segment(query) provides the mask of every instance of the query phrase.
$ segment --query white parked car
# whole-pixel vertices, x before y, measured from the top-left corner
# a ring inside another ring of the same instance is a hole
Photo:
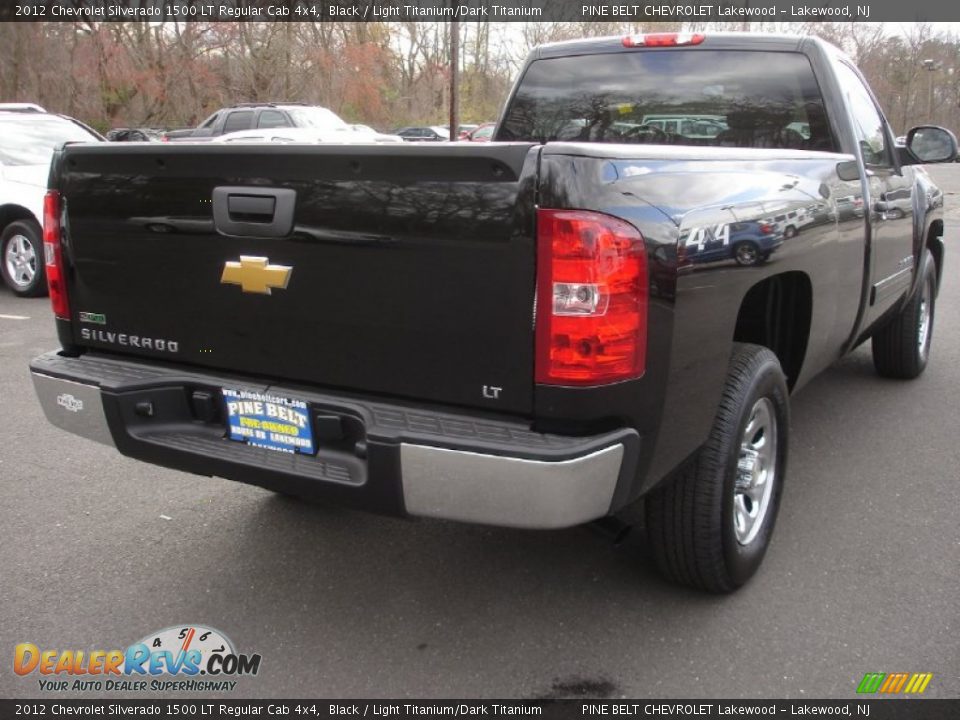
[[[403,139],[398,136],[379,133],[373,131],[355,130],[353,126],[345,125],[323,128],[315,127],[307,128],[259,128],[225,134],[215,138],[212,142],[219,143],[328,143],[341,144],[402,143]]]
[[[46,293],[46,284],[42,238],[43,203],[52,155],[57,147],[66,142],[96,142],[104,139],[78,122],[63,116],[47,113],[39,106],[22,103],[0,104],[0,275],[16,295],[35,296]]]
[[[353,130],[359,132],[363,132],[377,134],[378,131],[371,127],[367,125],[363,124],[350,124],[349,127]]]

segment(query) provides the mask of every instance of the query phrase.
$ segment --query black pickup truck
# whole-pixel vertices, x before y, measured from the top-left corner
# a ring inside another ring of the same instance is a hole
[[[649,543],[661,569],[674,580],[718,593],[736,589],[757,570],[770,540],[786,477],[790,393],[868,338],[880,375],[916,378],[928,361],[937,288],[943,264],[942,195],[917,163],[954,160],[957,140],[940,127],[914,128],[902,149],[857,69],[839,50],[815,38],[764,35],[656,34],[563,43],[536,48],[523,69],[489,144],[366,146],[66,146],[52,163],[44,231],[49,284],[61,349],[31,362],[35,388],[48,419],[60,428],[113,445],[124,455],[171,468],[261,485],[274,491],[392,514],[531,528],[560,528],[613,517],[642,497]],[[652,117],[691,118],[689,136],[643,121]]]

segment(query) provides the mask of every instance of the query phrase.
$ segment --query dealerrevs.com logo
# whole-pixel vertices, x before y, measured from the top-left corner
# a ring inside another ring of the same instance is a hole
[[[222,632],[200,625],[171,626],[148,636],[122,650],[61,650],[43,649],[30,642],[17,644],[14,653],[14,672],[20,676],[36,676],[41,692],[74,691],[160,691],[164,692],[191,691],[231,691],[235,689],[238,677],[258,675],[262,655],[238,653],[229,639]]]

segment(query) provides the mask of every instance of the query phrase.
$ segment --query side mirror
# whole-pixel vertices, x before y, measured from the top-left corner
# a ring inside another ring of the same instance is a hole
[[[950,130],[937,126],[918,126],[910,130],[906,137],[906,148],[922,163],[934,163],[949,162],[955,160],[958,154],[958,143],[956,138]]]
[[[855,181],[860,179],[860,172],[858,162],[855,160],[839,162],[836,168],[839,179],[846,181]],[[829,198],[830,193],[828,188],[825,195],[821,188],[821,194],[825,198]],[[825,186],[821,185],[822,189]]]

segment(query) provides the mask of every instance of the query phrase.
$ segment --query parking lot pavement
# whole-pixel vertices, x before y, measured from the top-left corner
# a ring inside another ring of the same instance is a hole
[[[960,441],[960,285],[955,276],[960,211],[950,209],[947,232],[948,262],[938,307],[931,364],[923,378],[909,384],[882,380],[873,374],[868,345],[830,369],[794,398],[790,475],[776,536],[764,566],[754,581],[733,597],[708,597],[663,582],[644,557],[641,533],[619,548],[581,530],[542,533],[376,517],[330,507],[307,506],[250,486],[169,471],[125,459],[112,450],[49,427],[35,402],[27,370],[28,358],[56,346],[47,300],[20,300],[0,288],[0,401],[3,438],[0,444],[0,697],[38,696],[37,680],[10,673],[14,644],[29,641],[46,648],[118,649],[166,626],[197,623],[221,629],[242,652],[262,654],[261,674],[241,680],[233,696],[518,697],[576,696],[851,697],[864,672],[933,672],[927,697],[960,697]],[[946,191],[960,193],[960,166],[932,170]]]

